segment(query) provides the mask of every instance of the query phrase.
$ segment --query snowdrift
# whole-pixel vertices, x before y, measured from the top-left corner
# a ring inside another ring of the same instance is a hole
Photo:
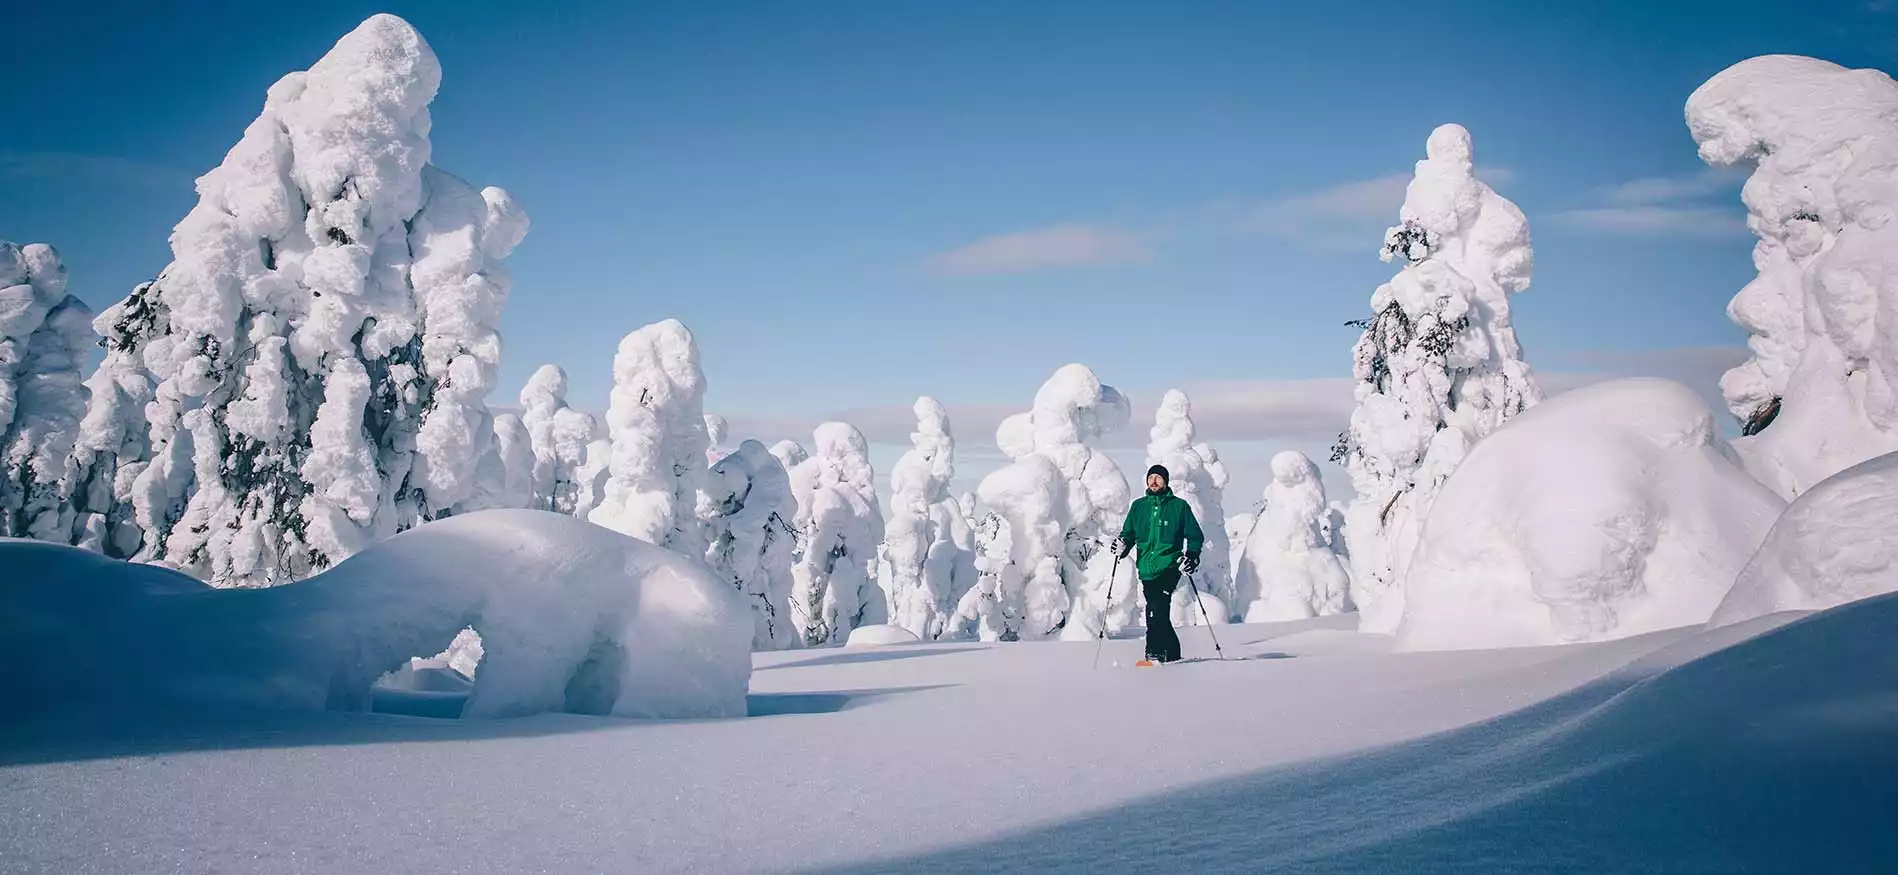
[[[1569,392],[1533,407],[1479,443],[1445,484],[1433,507],[1404,588],[1391,593],[1402,600],[1398,649],[1417,650],[1523,646],[1602,640],[1706,622],[1783,507],[1783,501],[1741,469],[1729,447],[1715,434],[1713,412],[1687,387],[1662,379],[1634,379],[1603,383]]]
[[[421,655],[442,652],[465,626],[477,629],[484,650],[463,715],[487,718],[555,710],[654,718],[743,716],[750,673],[751,620],[742,598],[696,561],[576,519],[538,511],[493,510],[449,518],[397,535],[308,580],[269,589],[214,589],[170,571],[109,560],[82,550],[34,542],[0,541],[0,655],[9,668],[0,679],[0,700],[25,711],[177,704],[294,710],[366,710],[376,679]]]
[[[1792,503],[1781,516],[1714,614],[1710,625],[1723,626],[1782,611],[1823,609],[1898,590],[1898,481],[1898,452],[1863,462],[1818,483]]]

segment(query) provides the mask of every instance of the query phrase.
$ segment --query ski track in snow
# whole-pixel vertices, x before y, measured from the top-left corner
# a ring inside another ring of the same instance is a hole
[[[1898,802],[1898,755],[1888,743],[1898,712],[1898,657],[1865,631],[1898,621],[1898,597],[1860,602],[1759,637],[1668,675],[1659,672],[1789,621],[1787,613],[1716,631],[1675,630],[1604,643],[1542,648],[1390,654],[1387,640],[1348,632],[1352,617],[1218,629],[1230,660],[1134,671],[1138,639],[1111,639],[1096,671],[1093,643],[956,643],[758,653],[747,719],[653,722],[556,715],[467,723],[379,714],[206,720],[155,715],[101,730],[52,723],[0,727],[0,869],[37,872],[628,871],[1325,871],[1827,869],[1898,852],[1888,819]],[[1203,627],[1184,631],[1188,656],[1211,655]]]

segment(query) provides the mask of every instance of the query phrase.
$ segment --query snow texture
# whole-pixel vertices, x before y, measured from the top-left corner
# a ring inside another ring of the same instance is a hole
[[[607,417],[612,444],[609,472],[601,502],[586,518],[595,523],[691,556],[702,557],[708,546],[697,515],[698,498],[707,474],[706,456],[709,444],[703,410],[704,377],[696,343],[688,328],[673,318],[637,329],[621,341],[614,362],[615,381]]]
[[[792,619],[801,629],[805,644],[842,643],[857,626],[885,624],[889,618],[889,605],[872,572],[885,527],[865,438],[855,427],[839,422],[825,422],[814,429],[814,452],[788,472],[797,507],[794,525],[799,533],[799,554],[793,569]],[[780,445],[785,458],[795,458],[802,449]]]
[[[847,646],[885,646],[920,643],[921,639],[909,630],[901,626],[890,624],[880,624],[857,627],[850,632],[846,642]]]
[[[896,462],[891,473],[891,513],[885,537],[888,578],[883,587],[891,598],[891,622],[923,640],[934,640],[948,630],[959,601],[974,585],[976,576],[974,530],[961,505],[948,491],[955,474],[954,460],[955,446],[946,411],[934,398],[922,397],[913,404],[918,426],[911,436],[913,447]]]
[[[69,538],[73,521],[70,503],[61,486],[89,395],[78,369],[92,339],[92,313],[81,300],[66,293],[67,274],[54,248],[43,244],[18,245],[0,240],[0,535],[64,541]]]
[[[1528,224],[1520,209],[1473,176],[1473,149],[1468,131],[1448,123],[1430,133],[1426,158],[1418,162],[1400,214],[1402,223],[1387,232],[1382,258],[1401,258],[1405,267],[1371,297],[1372,316],[1354,350],[1357,406],[1332,458],[1346,464],[1357,495],[1351,507],[1352,600],[1361,610],[1366,631],[1390,632],[1396,615],[1380,603],[1387,592],[1399,587],[1438,489],[1474,443],[1542,397],[1523,356],[1511,321],[1509,297],[1529,287],[1532,261]]]
[[[1271,460],[1273,480],[1265,491],[1265,507],[1247,538],[1238,569],[1237,587],[1245,622],[1252,623],[1301,619],[1350,611],[1349,574],[1334,548],[1328,507],[1320,474],[1314,462],[1298,451],[1284,451]]]
[[[219,591],[174,573],[40,542],[0,541],[1,595],[8,603],[0,614],[11,672],[0,683],[6,702],[29,713],[73,708],[140,709],[159,704],[315,711],[367,709],[372,684],[419,653],[440,653],[469,625],[479,633],[482,654],[463,716],[496,717],[556,710],[638,717],[719,717],[745,714],[752,624],[742,600],[698,562],[568,517],[530,510],[498,510],[455,516],[391,538],[306,581],[255,591]]]
[[[1220,522],[1224,520],[1223,491],[1229,480],[1228,471],[1211,446],[1197,440],[1189,396],[1174,388],[1165,393],[1156,412],[1147,449],[1147,465],[1159,464],[1168,468],[1170,489],[1187,504],[1201,524],[1204,540],[1196,581],[1204,595],[1217,598],[1221,606],[1236,603],[1233,587],[1235,581],[1230,538]]]
[[[787,470],[759,441],[745,440],[735,451],[710,467],[705,493],[711,506],[708,560],[717,574],[745,597],[751,607],[754,626],[753,645],[755,649],[779,649],[800,644],[804,630],[791,619],[792,570],[797,540],[793,523],[798,509]]]
[[[501,355],[496,323],[510,284],[501,262],[528,230],[526,216],[500,188],[478,190],[429,164],[429,111],[442,71],[421,35],[400,18],[384,14],[368,18],[305,72],[290,73],[271,87],[262,113],[219,165],[198,180],[199,203],[172,232],[172,264],[95,322],[108,347],[78,439],[71,490],[85,514],[75,520],[71,541],[183,569],[221,585],[267,585],[298,579],[399,530],[452,512],[476,494],[481,460],[493,442],[492,418],[483,403]]]
[[[534,456],[532,507],[566,515],[577,515],[583,489],[582,469],[586,467],[589,445],[605,436],[594,416],[570,407],[567,402],[567,375],[563,369],[550,364],[539,367],[523,387],[518,397]]]
[[[1527,411],[1480,443],[1440,492],[1413,566],[1401,589],[1385,594],[1399,618],[1397,646],[1413,650],[1527,646],[1612,639],[1707,621],[1785,504],[1741,469],[1733,452],[1715,432],[1714,415],[1690,388],[1662,379],[1632,379],[1602,383],[1566,392]]]
[[[1898,449],[1898,222],[1898,82],[1877,69],[1850,70],[1823,60],[1772,54],[1739,62],[1701,85],[1686,102],[1686,120],[1704,161],[1717,166],[1753,165],[1742,195],[1757,242],[1752,258],[1759,275],[1732,298],[1727,314],[1748,332],[1751,358],[1722,377],[1721,388],[1733,413],[1748,424],[1737,447],[1755,474],[1789,500],[1846,467]]]
[[[1131,501],[1126,477],[1096,442],[1130,422],[1132,409],[1127,398],[1082,364],[1070,364],[1058,369],[1036,394],[1031,411],[1006,418],[997,430],[996,445],[1014,462],[982,479],[976,495],[1004,529],[987,539],[976,588],[960,604],[954,622],[959,633],[973,622],[982,640],[1034,639],[1058,634],[1076,640],[1093,640],[1102,628],[1117,632],[1131,623],[1141,608],[1130,562],[1114,588],[1122,597],[1110,605],[1108,587],[1115,563],[1107,546],[1118,530]]]
[[[1870,459],[1821,481],[1794,500],[1776,522],[1709,621],[1716,626],[1730,625],[1781,611],[1824,609],[1898,590],[1898,533],[1891,524],[1898,519],[1898,452]]]

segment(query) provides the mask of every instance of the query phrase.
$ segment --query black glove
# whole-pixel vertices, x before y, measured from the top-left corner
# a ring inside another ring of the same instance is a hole
[[[1186,554],[1181,557],[1179,564],[1181,571],[1187,574],[1191,574],[1195,572],[1199,565],[1199,557],[1194,554]]]
[[[1110,550],[1116,558],[1125,558],[1131,551],[1132,545],[1117,535],[1110,545]]]

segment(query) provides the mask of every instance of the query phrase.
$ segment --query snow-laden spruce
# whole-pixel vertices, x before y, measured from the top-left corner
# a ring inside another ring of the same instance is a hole
[[[733,452],[710,467],[704,494],[711,510],[706,517],[709,533],[708,560],[717,574],[745,596],[750,605],[754,627],[753,647],[760,650],[779,649],[800,644],[805,630],[791,619],[790,609],[797,506],[786,467],[756,440],[746,440]]]
[[[698,516],[698,499],[708,471],[705,458],[709,442],[703,411],[705,380],[696,343],[690,331],[675,318],[639,328],[621,340],[614,362],[615,382],[606,419],[613,449],[601,503],[587,515],[590,521],[691,556],[703,556],[707,547]]]
[[[1270,460],[1273,479],[1265,491],[1265,507],[1248,537],[1237,571],[1237,589],[1245,622],[1252,623],[1301,619],[1349,611],[1349,576],[1333,545],[1330,516],[1320,472],[1310,459],[1298,451],[1284,451]]]
[[[1744,470],[1714,425],[1714,413],[1693,390],[1672,381],[1644,378],[1598,383],[1551,397],[1480,442],[1437,498],[1408,578],[1385,596],[1398,618],[1396,643],[1400,649],[1417,650],[1536,646],[1618,638],[1707,621],[1786,505]]]
[[[73,537],[110,552],[177,567],[222,585],[266,585],[292,580],[340,560],[374,540],[450,512],[476,495],[481,459],[493,446],[492,419],[482,400],[492,386],[501,349],[496,324],[510,284],[500,262],[526,234],[527,217],[500,188],[478,190],[429,164],[429,111],[442,75],[433,52],[411,26],[392,15],[374,15],[305,72],[290,73],[271,87],[262,113],[219,165],[198,180],[199,203],[172,232],[172,264],[94,322],[108,347],[74,453],[73,500],[87,511]]]
[[[789,478],[797,506],[794,524],[799,533],[799,554],[793,569],[792,622],[798,624],[806,644],[842,643],[857,626],[885,624],[889,618],[889,606],[872,573],[878,546],[883,542],[885,523],[875,488],[867,441],[855,427],[839,422],[826,422],[814,429],[814,452],[790,469]],[[795,459],[803,450],[796,445],[779,445],[785,459]]]
[[[520,416],[512,413],[493,415],[491,439],[477,466],[474,493],[455,507],[456,514],[478,510],[534,507],[536,463],[531,437]]]
[[[1741,193],[1758,239],[1752,258],[1759,275],[1732,299],[1727,313],[1748,332],[1751,358],[1725,375],[1720,384],[1732,412],[1746,422],[1746,437],[1735,443],[1753,473],[1788,499],[1857,462],[1898,450],[1898,224],[1891,220],[1898,211],[1898,82],[1877,69],[1853,70],[1812,58],[1774,54],[1740,62],[1706,81],[1686,102],[1686,119],[1704,161],[1717,166],[1753,165],[1753,173]]]
[[[1170,489],[1188,505],[1201,524],[1204,540],[1199,568],[1193,577],[1202,595],[1214,597],[1225,606],[1236,606],[1230,537],[1220,521],[1224,521],[1223,491],[1229,480],[1228,472],[1215,451],[1205,442],[1196,442],[1196,428],[1191,416],[1190,398],[1175,388],[1165,393],[1157,410],[1147,449],[1147,465],[1159,464],[1168,468]]]
[[[94,336],[90,325],[93,315],[81,300],[66,293],[67,274],[54,249],[44,244],[17,245],[0,240],[0,536],[64,541],[71,536],[71,506],[61,487],[88,395],[78,368]]]
[[[707,456],[707,465],[715,464],[731,453],[725,442],[729,435],[729,422],[724,416],[708,413],[703,416],[708,441]]]
[[[1435,494],[1474,443],[1541,398],[1511,324],[1508,298],[1529,286],[1532,261],[1528,224],[1520,209],[1475,177],[1470,134],[1460,126],[1448,123],[1431,132],[1425,159],[1418,162],[1401,211],[1401,223],[1387,232],[1382,258],[1402,258],[1403,269],[1371,297],[1372,316],[1354,349],[1357,407],[1332,456],[1346,465],[1357,494],[1351,506],[1352,599],[1361,611],[1364,631],[1391,632],[1396,618],[1378,603],[1401,582]]]
[[[982,504],[993,512],[1000,532],[978,537],[987,547],[979,552],[980,573],[974,595],[962,599],[953,623],[958,632],[974,622],[983,640],[1035,639],[1057,634],[1091,640],[1102,626],[1115,631],[1129,624],[1140,607],[1133,596],[1131,562],[1123,571],[1113,606],[1108,606],[1107,587],[1114,560],[1108,547],[1130,504],[1127,478],[1106,454],[1090,444],[1129,423],[1132,412],[1127,398],[1080,363],[1061,367],[1037,392],[1030,412],[1007,417],[997,429],[996,444],[1014,462],[984,478],[976,492]]]
[[[549,364],[538,368],[523,387],[518,397],[534,456],[532,507],[566,515],[577,515],[584,486],[582,471],[587,462],[589,445],[604,436],[594,416],[570,407],[567,402],[567,374],[560,367]]]
[[[933,398],[921,397],[913,404],[918,426],[911,436],[913,447],[894,464],[891,475],[891,516],[887,524],[885,561],[889,576],[883,587],[890,597],[890,622],[923,640],[938,639],[949,626],[957,605],[974,584],[976,577],[974,531],[960,504],[948,491],[954,476],[954,442],[945,408]]]

